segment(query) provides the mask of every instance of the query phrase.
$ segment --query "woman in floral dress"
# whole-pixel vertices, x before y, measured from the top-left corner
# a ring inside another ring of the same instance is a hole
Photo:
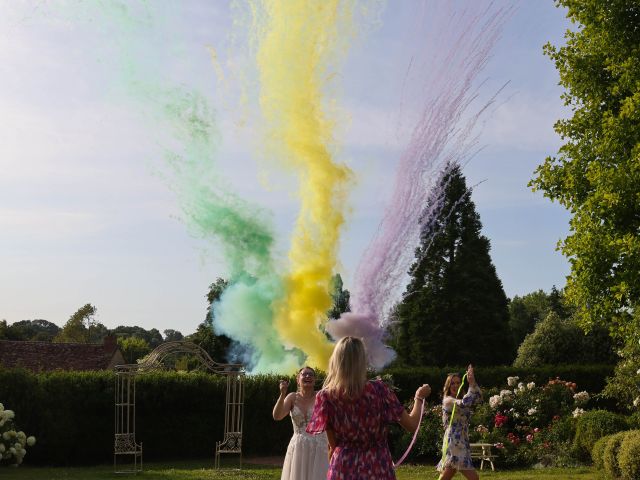
[[[395,474],[392,460],[387,441],[387,425],[396,421],[408,431],[415,431],[420,422],[420,406],[425,397],[430,394],[430,387],[425,384],[416,390],[414,405],[410,414],[406,412],[394,393],[381,380],[367,381],[366,376],[367,363],[364,344],[359,338],[345,337],[337,343],[330,359],[328,372],[322,389],[318,392],[312,417],[307,427],[307,432],[317,434],[326,431],[329,444],[330,467],[327,476],[327,480],[395,480]]]
[[[467,379],[469,383],[468,392],[460,399],[456,398],[461,382],[461,377],[458,373],[449,374],[444,384],[442,410],[443,422],[445,429],[443,447],[444,452],[443,457],[437,466],[437,470],[441,472],[439,480],[450,480],[459,470],[468,480],[478,480],[479,477],[472,463],[468,431],[471,414],[471,407],[482,399],[480,390],[475,379],[473,367],[469,365],[467,372]],[[451,415],[455,404],[455,411],[453,421],[451,421]]]

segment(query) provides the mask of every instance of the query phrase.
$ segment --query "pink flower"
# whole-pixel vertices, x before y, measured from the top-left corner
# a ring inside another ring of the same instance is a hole
[[[531,443],[534,439],[534,435],[532,434],[528,434],[526,437],[527,442]]]
[[[517,445],[520,443],[520,438],[516,435],[514,433],[510,432],[507,436],[508,439],[512,444]]]
[[[504,448],[504,444],[500,442],[498,444],[497,442],[494,446],[499,449],[503,449]]]

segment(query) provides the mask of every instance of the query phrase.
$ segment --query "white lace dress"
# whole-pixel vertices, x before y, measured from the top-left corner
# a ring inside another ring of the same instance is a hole
[[[313,407],[306,412],[301,411],[298,405],[294,405],[290,413],[294,432],[288,446],[281,476],[281,480],[326,480],[328,468],[328,441],[325,433],[319,434],[307,434],[306,428],[313,411]]]

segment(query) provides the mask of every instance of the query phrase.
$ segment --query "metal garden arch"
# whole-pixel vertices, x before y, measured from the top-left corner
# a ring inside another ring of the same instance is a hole
[[[115,411],[114,468],[115,473],[136,473],[142,471],[142,443],[136,442],[136,375],[145,372],[164,369],[163,361],[167,355],[179,353],[194,355],[210,372],[225,376],[227,380],[226,388],[224,438],[216,443],[215,452],[215,467],[219,469],[221,453],[240,454],[240,466],[242,466],[242,436],[244,405],[244,385],[245,369],[243,364],[224,364],[216,362],[200,346],[188,341],[175,341],[164,343],[155,348],[142,363],[119,365],[115,366]],[[133,457],[132,469],[119,468],[118,460],[123,457]]]

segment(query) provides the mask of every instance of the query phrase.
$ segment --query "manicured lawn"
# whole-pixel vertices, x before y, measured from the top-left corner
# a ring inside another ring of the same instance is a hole
[[[280,480],[280,469],[276,467],[252,465],[245,465],[242,471],[233,468],[214,470],[211,462],[191,461],[187,462],[177,461],[169,463],[146,463],[144,472],[136,477],[132,475],[115,475],[111,465],[93,467],[73,468],[48,468],[32,467],[25,465],[18,468],[0,468],[0,479],[31,480],[82,480],[128,478],[141,478],[151,480],[166,480],[193,479],[214,480],[219,479]],[[599,477],[594,470],[589,468],[579,468],[575,469],[552,469],[507,471],[495,472],[485,471],[481,472],[481,479],[522,480],[595,480]],[[397,473],[398,480],[424,480],[437,478],[435,471],[432,466],[401,466]],[[459,474],[455,479],[464,479]]]
[[[520,480],[595,480],[599,479],[597,472],[591,468],[577,468],[573,469],[541,469],[515,470],[491,472],[486,470],[478,471],[481,479]],[[429,480],[438,479],[434,467],[416,466],[401,466],[397,473],[398,480]],[[466,480],[462,475],[458,474],[453,480]]]

